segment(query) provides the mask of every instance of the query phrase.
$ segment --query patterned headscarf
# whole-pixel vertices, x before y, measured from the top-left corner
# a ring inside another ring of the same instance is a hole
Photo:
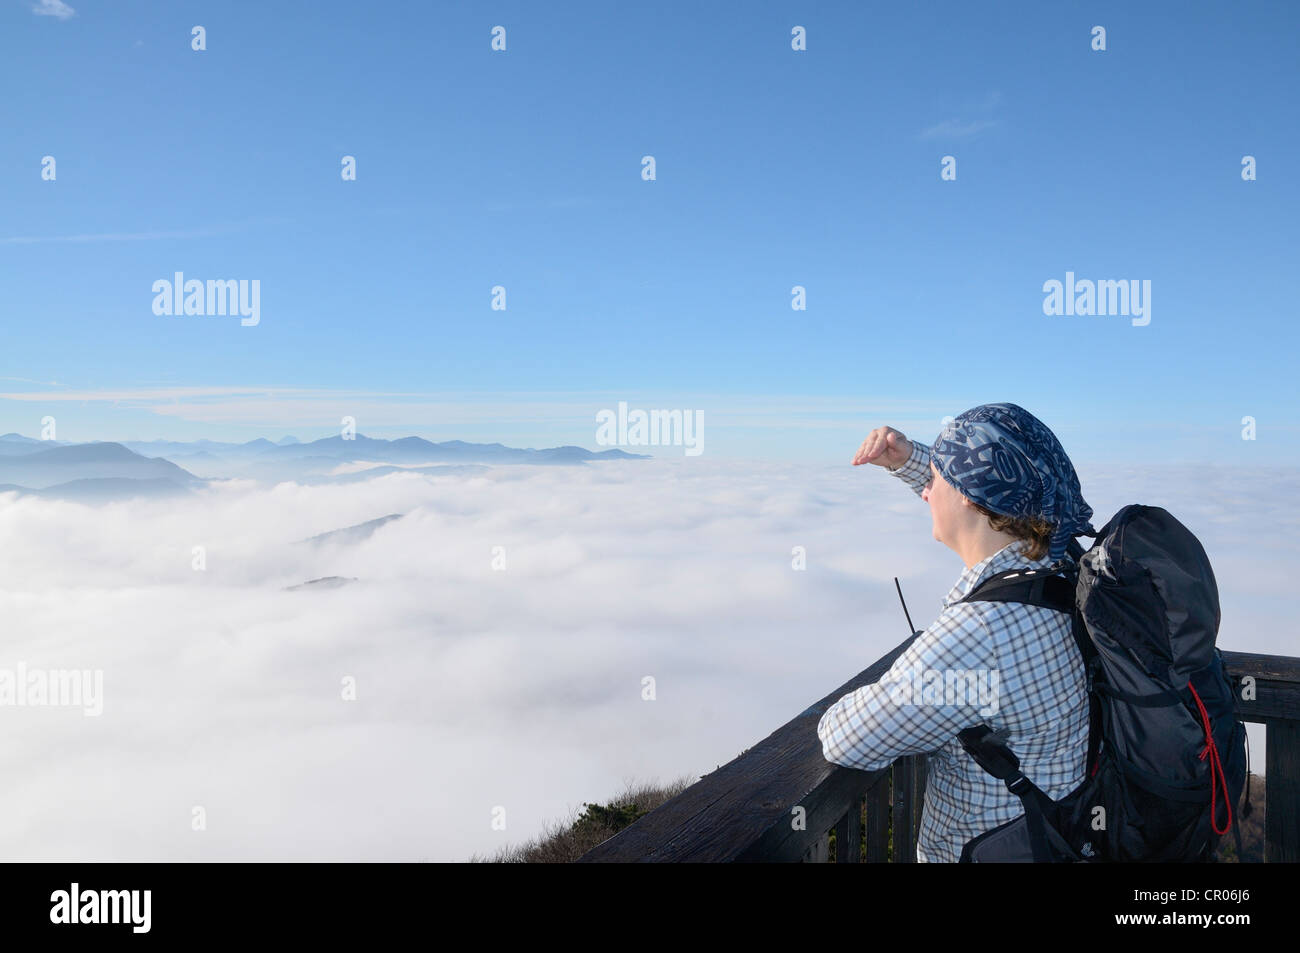
[[[977,406],[957,416],[937,437],[932,448],[932,460],[943,477],[963,495],[992,512],[1011,517],[1037,517],[1056,524],[1049,555],[1053,562],[1064,558],[1069,540],[1081,533],[1096,534],[1089,521],[1094,512],[1084,501],[1076,471],[1055,435],[1043,423],[1023,408],[1011,403],[994,403]]]

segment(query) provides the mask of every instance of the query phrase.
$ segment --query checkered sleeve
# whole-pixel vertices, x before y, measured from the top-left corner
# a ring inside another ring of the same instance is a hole
[[[929,447],[918,441],[912,440],[911,445],[912,449],[909,458],[897,468],[887,469],[889,473],[901,479],[919,496],[931,478],[930,465],[931,453]]]
[[[989,693],[974,687],[978,684],[998,686],[994,642],[977,606],[963,603],[947,607],[937,620],[916,638],[878,682],[861,687],[837,700],[821,717],[817,729],[825,758],[833,763],[865,770],[879,770],[902,756],[933,751],[952,741],[960,730],[988,719]]]

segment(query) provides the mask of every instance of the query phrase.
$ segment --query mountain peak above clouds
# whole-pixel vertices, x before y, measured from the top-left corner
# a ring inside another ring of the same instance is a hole
[[[615,449],[593,451],[570,445],[541,449],[508,447],[500,443],[472,443],[460,440],[433,442],[417,435],[390,439],[336,434],[304,443],[290,436],[275,442],[262,437],[241,443],[211,441],[104,441],[72,444],[42,441],[13,433],[0,436],[0,484],[33,491],[46,490],[56,497],[58,485],[88,480],[112,480],[100,486],[107,495],[119,495],[131,489],[125,481],[144,480],[136,495],[158,496],[167,480],[185,491],[208,480],[236,477],[278,482],[351,483],[405,471],[431,478],[471,472],[472,468],[499,465],[580,465],[605,460],[649,459],[646,455]]]
[[[61,486],[73,488],[75,495],[84,495],[88,485],[110,496],[131,495],[155,496],[176,490],[186,490],[202,482],[198,477],[174,463],[160,457],[153,458],[142,455],[117,442],[97,442],[48,447],[19,455],[0,455],[0,484],[8,484],[28,490],[50,490],[49,496],[63,495],[56,490]]]

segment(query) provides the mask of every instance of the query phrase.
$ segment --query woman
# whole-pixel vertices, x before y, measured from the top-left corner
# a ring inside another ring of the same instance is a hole
[[[917,848],[918,861],[956,862],[966,841],[1021,814],[1023,804],[967,754],[956,737],[961,729],[983,722],[1006,732],[1006,742],[1021,760],[1021,769],[1052,799],[1062,798],[1083,782],[1088,738],[1088,703],[1082,663],[1067,614],[1019,603],[959,602],[987,577],[1012,568],[1047,568],[1066,558],[1066,545],[1075,534],[1094,533],[1073,465],[1050,429],[1022,408],[1009,402],[978,406],[956,417],[930,447],[910,441],[892,426],[874,429],[859,449],[853,465],[877,464],[904,481],[930,505],[934,538],[957,552],[967,567],[947,596],[940,617],[914,640],[882,678],[843,697],[826,711],[817,726],[825,757],[834,763],[866,770],[881,769],[903,755],[928,753],[928,776]]]

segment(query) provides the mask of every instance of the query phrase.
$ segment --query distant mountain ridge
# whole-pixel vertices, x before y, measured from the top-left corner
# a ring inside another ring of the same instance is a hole
[[[645,455],[631,454],[621,450],[590,451],[576,446],[564,446],[539,450],[511,448],[499,443],[479,444],[456,440],[435,443],[419,437],[408,437],[391,440],[367,437],[359,434],[352,438],[333,436],[306,443],[277,446],[267,452],[278,459],[324,456],[345,461],[374,460],[378,462],[413,463],[463,462],[468,463],[541,463],[581,461],[603,459],[645,459]]]
[[[12,484],[28,490],[45,490],[64,484],[87,480],[104,480],[167,481],[182,490],[203,483],[196,475],[165,459],[144,457],[117,443],[108,443],[74,444],[50,447],[43,444],[27,454],[0,456],[0,484]]]
[[[566,462],[605,459],[647,459],[647,455],[630,453],[617,449],[594,451],[571,445],[544,449],[512,448],[499,443],[471,443],[459,440],[436,442],[413,436],[393,439],[374,438],[359,434],[349,439],[339,435],[303,443],[294,438],[284,438],[278,443],[262,438],[242,443],[223,443],[206,440],[187,442],[163,441],[123,441],[122,445],[145,456],[168,456],[206,452],[218,456],[254,456],[280,460],[310,457],[326,457],[343,462],[370,460],[378,462],[411,463],[465,462],[476,463],[533,463]]]
[[[459,440],[433,442],[417,436],[391,439],[334,436],[303,443],[290,436],[274,442],[263,437],[240,444],[204,440],[181,442],[166,440],[75,443],[39,440],[16,433],[0,434],[0,492],[11,491],[43,496],[91,500],[185,494],[211,480],[232,477],[312,483],[352,483],[404,472],[423,477],[465,475],[496,464],[580,465],[601,460],[648,459],[647,455],[615,449],[592,451],[574,445],[541,449],[508,447],[500,443],[477,444]],[[375,464],[367,468],[338,472],[344,464]]]
[[[108,446],[123,447],[141,456],[159,458],[181,455],[210,454],[214,456],[264,456],[275,459],[326,457],[344,462],[373,459],[379,462],[424,463],[457,462],[536,463],[608,459],[647,459],[648,455],[631,453],[618,449],[595,451],[572,445],[541,449],[508,447],[500,443],[474,443],[458,440],[434,442],[415,436],[394,439],[372,438],[359,434],[352,438],[332,436],[305,443],[291,437],[282,438],[278,443],[262,438],[236,443],[202,440],[183,442],[162,440],[99,442],[72,444],[38,440],[15,433],[0,435],[0,455],[13,456],[39,452],[52,446],[75,447]]]
[[[55,446],[62,446],[62,442],[50,441],[44,441],[24,436],[14,432],[0,435],[0,457],[22,455]]]

